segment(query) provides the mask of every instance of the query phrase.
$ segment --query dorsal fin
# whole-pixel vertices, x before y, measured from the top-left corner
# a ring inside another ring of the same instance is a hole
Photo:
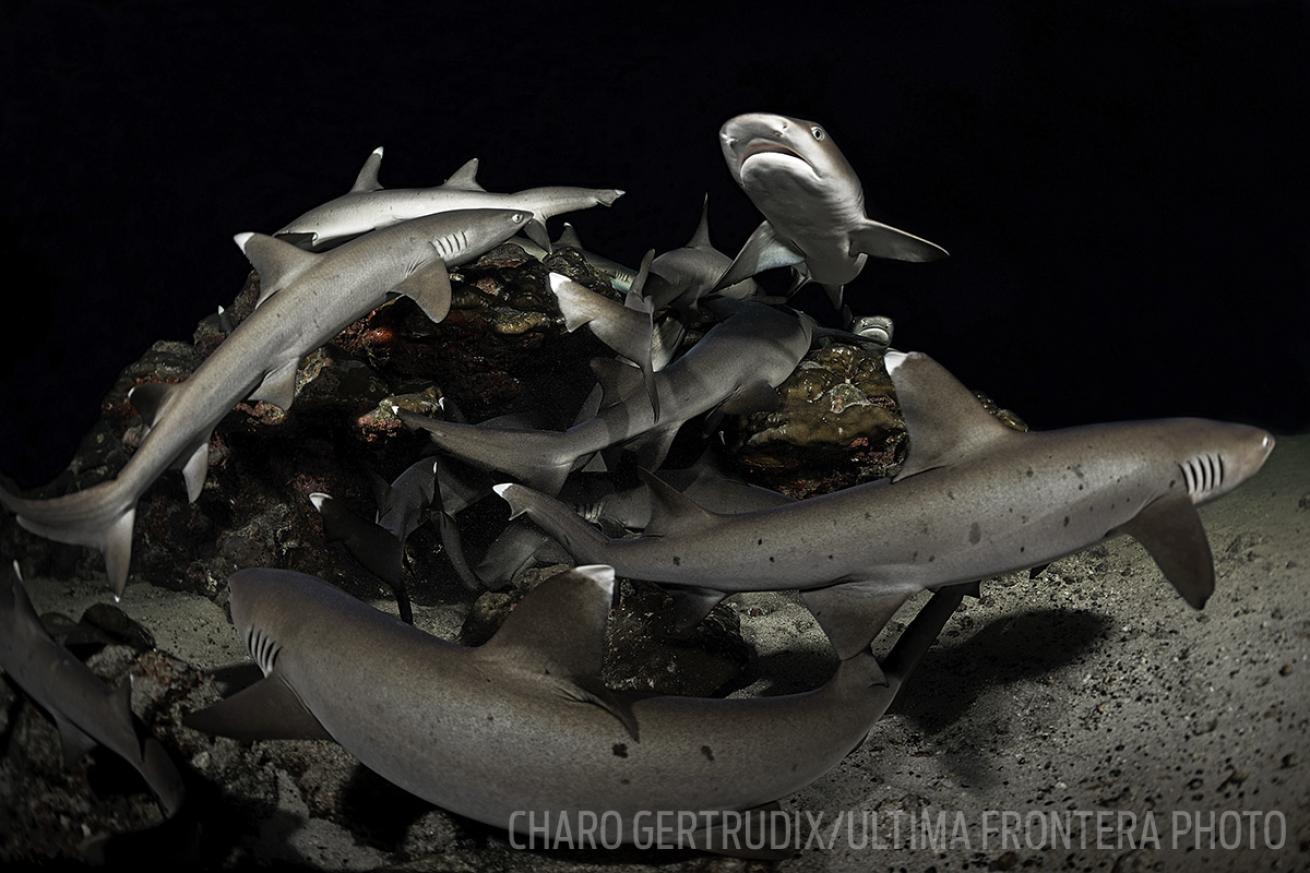
[[[626,397],[643,387],[643,373],[640,369],[614,359],[596,358],[591,360],[591,368],[602,389],[602,398],[598,409],[603,410],[619,403]]]
[[[292,281],[310,267],[318,256],[279,239],[262,234],[248,232],[235,235],[235,240],[259,276],[261,292],[257,306],[261,304],[272,294]]]
[[[699,223],[696,230],[686,246],[688,248],[713,249],[709,236],[708,213],[708,193],[705,193],[703,201],[703,207]]]
[[[925,354],[888,351],[885,356],[885,364],[894,386],[909,438],[909,453],[896,480],[939,467],[951,465],[965,459],[996,441],[1021,436],[987,412],[978,399],[940,364]]]
[[[378,190],[383,187],[378,180],[378,175],[383,156],[383,147],[379,146],[372,151],[359,172],[354,183],[351,188],[349,193],[364,193]]]
[[[565,246],[580,250],[582,249],[582,243],[573,225],[566,221],[563,226],[563,231],[553,245],[560,246]]]
[[[712,524],[719,516],[705,509],[684,494],[678,491],[648,470],[639,468],[639,476],[650,489],[652,508],[651,519],[643,532],[648,536],[664,536],[702,529],[708,524]]]
[[[590,564],[561,573],[542,582],[519,602],[496,634],[481,649],[487,655],[531,671],[570,680],[598,678],[600,674],[605,648],[605,634],[616,585],[613,567]]]
[[[466,162],[444,181],[441,187],[451,189],[471,191],[486,191],[476,180],[479,164],[479,158],[472,158]]]

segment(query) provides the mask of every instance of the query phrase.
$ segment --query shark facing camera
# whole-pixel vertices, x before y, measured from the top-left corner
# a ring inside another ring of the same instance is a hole
[[[711,243],[708,195],[688,243],[629,265],[586,248],[571,223],[552,240],[546,223],[601,206],[623,209],[623,190],[549,186],[501,194],[483,189],[474,158],[433,188],[383,187],[381,147],[369,154],[349,190],[266,233],[235,236],[254,273],[241,297],[208,318],[178,379],[125,378],[108,401],[118,461],[101,476],[58,491],[0,490],[18,556],[0,594],[0,668],[53,725],[34,718],[21,735],[57,732],[70,781],[94,793],[83,764],[98,746],[129,767],[120,776],[152,811],[135,829],[84,825],[83,857],[108,858],[155,838],[179,861],[213,850],[246,824],[218,825],[246,794],[275,797],[336,840],[369,811],[349,792],[367,789],[400,808],[421,800],[452,834],[446,844],[514,840],[551,818],[568,834],[603,816],[617,844],[639,845],[650,815],[695,815],[666,847],[775,862],[797,855],[805,840],[777,827],[780,803],[845,804],[895,750],[931,759],[931,741],[875,741],[894,702],[900,719],[943,720],[933,686],[953,671],[974,677],[1027,657],[1025,631],[1064,659],[1036,666],[1039,679],[1083,658],[1077,637],[1107,638],[1092,612],[1097,590],[1127,591],[1172,623],[1241,587],[1240,565],[1217,567],[1208,505],[1260,475],[1276,441],[1257,426],[1193,418],[1156,418],[1035,431],[978,395],[927,352],[895,350],[891,318],[867,314],[872,258],[930,265],[948,256],[943,246],[872,217],[856,170],[823,122],[752,112],[724,122],[718,140],[729,175],[762,218],[731,256]],[[79,566],[79,604],[92,603],[81,622],[54,627],[36,611],[74,583],[22,578]],[[332,779],[340,758],[373,774],[312,791],[302,777]],[[809,283],[825,289],[828,310],[804,312],[796,296]],[[1109,600],[1095,608],[1123,626],[1146,619]],[[404,851],[372,846],[359,863],[400,864]],[[1171,714],[1136,709],[1141,730],[1161,729]],[[741,816],[755,840],[724,829],[722,815]],[[1011,716],[993,702],[977,723],[1002,724]],[[234,858],[267,862],[254,836]],[[963,696],[952,718],[968,723],[975,698]],[[1227,604],[1206,624],[1229,622]]]

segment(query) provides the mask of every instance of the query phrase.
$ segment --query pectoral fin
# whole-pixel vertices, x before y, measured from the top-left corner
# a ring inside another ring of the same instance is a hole
[[[672,598],[672,603],[663,616],[666,627],[678,634],[685,634],[697,625],[720,603],[729,595],[725,591],[693,587],[688,588],[668,589],[664,592]]]
[[[442,322],[450,310],[452,293],[447,266],[441,258],[435,257],[420,267],[394,288],[393,292],[412,298],[432,322]]]
[[[271,403],[285,411],[290,409],[294,401],[296,390],[298,359],[292,359],[266,374],[263,380],[249,398],[254,401]]]
[[[805,260],[805,255],[778,239],[772,225],[767,221],[763,221],[748,239],[726,272],[718,280],[712,290],[717,291],[735,284],[758,273],[775,268],[799,264]]]
[[[906,600],[918,590],[917,586],[902,585],[893,587],[865,582],[856,582],[835,585],[825,588],[802,591],[801,598],[825,632],[842,661],[866,651],[871,642]]]
[[[555,688],[563,696],[574,701],[599,707],[616,719],[634,741],[639,740],[639,730],[637,721],[630,702],[611,691],[597,680],[589,680],[560,681]]]
[[[1200,517],[1190,499],[1184,494],[1173,494],[1158,499],[1141,510],[1137,517],[1121,528],[1140,542],[1155,561],[1167,579],[1193,608],[1201,610],[1215,589],[1215,575],[1212,552]]]
[[[183,723],[192,729],[245,741],[268,739],[331,739],[331,737],[290,687],[284,683],[275,671],[266,678],[237,693],[202,710],[193,712],[184,717]]]
[[[134,386],[128,393],[128,399],[141,417],[150,426],[154,426],[168,400],[179,386],[173,383],[147,383]]]
[[[936,244],[912,234],[870,219],[864,224],[851,232],[849,253],[853,256],[861,253],[874,257],[914,262],[925,262],[947,257],[949,252]]]
[[[210,433],[206,433],[203,438],[190,450],[182,466],[182,470],[188,496],[188,502],[193,503],[200,497],[207,476]]]

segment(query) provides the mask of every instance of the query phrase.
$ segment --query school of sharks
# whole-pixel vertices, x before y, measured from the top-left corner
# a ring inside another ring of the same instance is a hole
[[[131,597],[133,526],[138,500],[167,471],[180,469],[191,502],[206,483],[211,431],[240,401],[261,400],[291,412],[301,359],[396,295],[408,297],[435,323],[451,310],[451,271],[508,242],[539,259],[559,245],[576,249],[613,288],[609,297],[556,273],[548,281],[568,331],[588,330],[614,354],[591,362],[596,385],[569,428],[549,431],[521,414],[471,423],[450,403],[435,417],[394,410],[405,426],[428,435],[433,447],[392,483],[376,477],[377,515],[364,519],[326,492],[303,495],[320,514],[325,532],[399,593],[399,618],[316,578],[284,569],[245,567],[229,579],[231,620],[260,677],[186,720],[196,730],[246,740],[331,739],[383,778],[442,808],[496,827],[517,830],[535,814],[580,823],[589,814],[609,812],[623,841],[635,842],[650,813],[695,811],[700,826],[677,833],[680,848],[774,858],[792,847],[768,837],[751,845],[720,827],[715,812],[764,812],[838,765],[887,710],[960,603],[986,578],[1046,564],[1122,533],[1139,541],[1187,604],[1201,610],[1215,589],[1214,561],[1196,506],[1234,490],[1258,471],[1274,449],[1271,434],[1247,425],[1195,419],[1101,423],[1050,432],[1013,431],[929,355],[893,350],[889,320],[851,317],[843,302],[871,256],[923,263],[948,256],[941,246],[869,216],[859,178],[829,132],[817,122],[755,112],[725,122],[718,136],[727,169],[764,218],[732,258],[712,246],[706,216],[687,245],[626,266],[587,249],[571,224],[552,242],[546,222],[563,214],[614,204],[625,192],[553,185],[500,195],[481,188],[474,159],[433,189],[392,189],[378,182],[383,149],[371,153],[348,192],[297,217],[272,235],[245,232],[234,237],[261,281],[259,304],[184,383],[138,385],[130,399],[149,431],[116,478],[64,496],[36,500],[0,489],[0,504],[35,536],[100,550],[113,597]],[[818,337],[842,333],[879,347],[905,423],[909,448],[895,476],[800,501],[742,480],[706,459],[685,470],[664,467],[676,435],[691,427],[712,435],[721,417],[768,409]],[[685,634],[725,598],[739,592],[796,591],[830,641],[840,663],[828,681],[803,693],[744,699],[635,695],[610,691],[599,678],[617,577],[656,583],[672,595],[666,631]],[[167,817],[186,807],[184,781],[165,749],[132,719],[127,686],[109,687],[42,628],[14,561],[0,592],[0,668],[55,722],[70,762],[102,745],[139,772]],[[404,588],[406,538],[430,521],[469,588],[500,586],[544,551],[563,549],[577,565],[530,590],[489,643],[458,646],[414,628]],[[459,514],[482,500],[500,501],[511,522],[477,562],[464,558]],[[809,282],[821,285],[847,329],[822,328],[787,301]],[[907,602],[926,591],[928,599],[881,659],[870,646]],[[792,272],[785,293],[769,293],[757,276],[786,267]],[[611,473],[624,463],[640,468],[639,485],[619,488]]]

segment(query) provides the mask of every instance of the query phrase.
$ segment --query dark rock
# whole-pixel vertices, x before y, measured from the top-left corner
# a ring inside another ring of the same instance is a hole
[[[824,338],[803,359],[795,372],[777,389],[781,400],[778,409],[728,419],[725,428],[726,443],[737,469],[752,481],[801,499],[893,475],[904,459],[907,438],[896,401],[894,388],[882,362],[885,349],[876,343]],[[1024,431],[1028,428],[1014,413],[1000,408],[983,394],[977,395],[986,410],[1014,429]]]
[[[602,680],[612,690],[709,697],[742,675],[750,660],[750,649],[741,639],[738,615],[734,609],[721,604],[687,636],[675,637],[662,628],[661,619],[671,602],[671,597],[653,586],[620,580],[618,601],[611,612],[606,638],[606,651]],[[545,580],[569,568],[565,564],[528,569],[517,578],[513,588],[505,592],[485,592],[476,599],[461,631],[460,641],[466,645],[479,645],[490,639],[526,593]]]
[[[128,616],[118,607],[108,603],[96,603],[87,607],[81,618],[80,623],[105,635],[109,641],[119,643],[140,651],[155,649],[155,640],[150,631]]]

